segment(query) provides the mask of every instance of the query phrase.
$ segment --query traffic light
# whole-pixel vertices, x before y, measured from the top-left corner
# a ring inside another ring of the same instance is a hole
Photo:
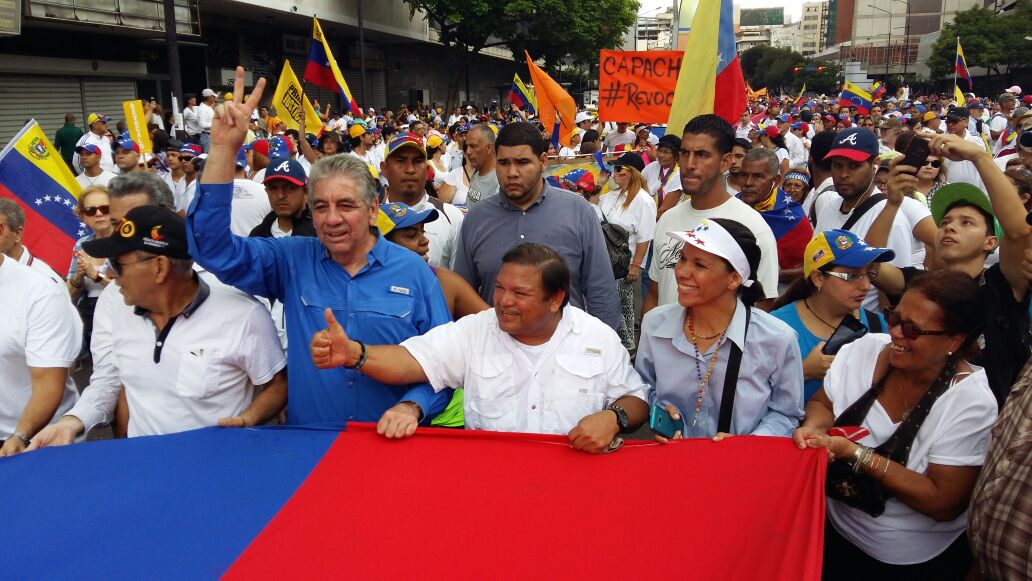
[[[793,70],[794,73],[798,73],[800,69],[799,67],[794,67]]]

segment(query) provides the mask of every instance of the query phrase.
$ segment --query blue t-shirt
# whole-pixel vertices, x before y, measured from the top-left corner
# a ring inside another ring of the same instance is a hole
[[[797,310],[797,305],[802,301],[797,301],[771,312],[772,315],[792,327],[797,333],[801,357],[805,359],[816,345],[827,338],[818,337],[811,332],[802,321]],[[822,385],[822,380],[816,379],[805,379],[804,384],[804,406]],[[870,330],[871,326],[868,322],[868,311],[860,308],[860,322]],[[876,314],[881,324],[882,333],[887,331],[887,324],[881,314]]]

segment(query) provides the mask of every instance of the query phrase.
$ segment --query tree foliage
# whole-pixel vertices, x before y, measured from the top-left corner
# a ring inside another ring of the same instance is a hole
[[[841,71],[837,64],[815,61],[787,48],[777,48],[766,45],[757,45],[741,53],[740,60],[745,78],[754,89],[766,87],[773,91],[783,91],[789,93],[800,90],[805,83],[808,92],[830,93],[837,89]]]
[[[994,14],[991,10],[976,6],[956,14],[954,21],[944,25],[927,62],[933,80],[953,75],[957,37],[960,37],[968,67],[982,67],[992,70],[996,75],[1009,73],[1012,69],[1032,64],[1030,53],[1032,43],[1024,38],[1032,33],[1032,0],[1019,0],[1015,10],[1005,15]]]
[[[461,75],[474,56],[486,47],[507,46],[519,63],[524,61],[523,51],[528,50],[534,59],[545,59],[546,69],[556,70],[565,58],[570,57],[581,62],[597,62],[599,49],[618,47],[626,30],[635,22],[639,5],[638,0],[404,0],[409,6],[412,19],[421,12],[440,29],[440,42],[450,50],[455,71],[448,93],[448,107],[453,102]]]

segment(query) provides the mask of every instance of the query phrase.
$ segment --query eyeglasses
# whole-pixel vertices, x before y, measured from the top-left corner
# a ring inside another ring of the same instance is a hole
[[[878,270],[871,270],[864,273],[846,273],[831,271],[824,272],[825,275],[834,277],[849,283],[856,283],[864,278],[873,281],[878,277]]]
[[[628,171],[626,167],[620,166],[618,166],[614,168],[613,173],[616,174],[621,174],[627,171]]]
[[[150,257],[130,262],[120,262],[115,259],[108,259],[107,262],[109,268],[116,278],[122,276],[124,270],[124,266],[144,262],[158,258],[158,256],[150,256]]]
[[[921,329],[909,321],[904,320],[896,312],[892,312],[887,315],[886,319],[889,329],[899,326],[904,337],[910,340],[914,340],[923,335],[945,335],[949,333],[944,330],[930,331]]]
[[[941,167],[942,163],[942,161],[937,159],[929,159],[925,164],[925,166],[930,166],[933,168],[937,169]]]
[[[101,205],[99,206],[91,207],[87,207],[83,208],[83,214],[90,217],[94,217],[98,214],[107,215],[109,214],[109,205]]]

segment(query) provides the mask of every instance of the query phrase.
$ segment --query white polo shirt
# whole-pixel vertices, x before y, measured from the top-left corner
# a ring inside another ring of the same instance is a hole
[[[23,250],[18,262],[29,269],[50,281],[62,290],[66,290],[65,281],[50,265],[40,259],[33,256],[27,247],[23,246]]]
[[[464,386],[465,427],[492,431],[567,434],[585,416],[601,411],[610,403],[628,394],[646,400],[648,387],[630,364],[629,356],[616,333],[604,323],[576,307],[568,305],[562,311],[562,318],[551,339],[542,346],[528,346],[518,342],[500,328],[493,308],[435,328],[424,335],[410,338],[401,343],[421,365],[435,390]]]
[[[70,302],[66,291],[57,287],[47,280],[9,257],[4,257],[0,269],[0,302],[3,306],[3,316],[0,325],[0,441],[11,437],[32,394],[31,368],[69,368],[79,353],[82,337],[82,324]],[[78,393],[70,375],[66,380],[61,400],[54,417],[59,417],[75,403]]]
[[[235,235],[248,237],[252,229],[262,222],[267,215],[272,212],[271,204],[264,186],[248,179],[238,178],[233,181],[233,196],[231,208],[231,230]]]
[[[264,385],[287,364],[269,312],[253,298],[224,285],[205,283],[205,274],[195,300],[162,331],[156,328],[148,317],[124,303],[117,283],[108,285],[97,302],[91,347],[95,367],[89,384],[74,407],[67,414],[79,418],[87,429],[112,421],[121,385],[125,386],[130,415],[128,436],[159,435],[215,425],[218,419],[239,415],[252,403],[255,385]]]

